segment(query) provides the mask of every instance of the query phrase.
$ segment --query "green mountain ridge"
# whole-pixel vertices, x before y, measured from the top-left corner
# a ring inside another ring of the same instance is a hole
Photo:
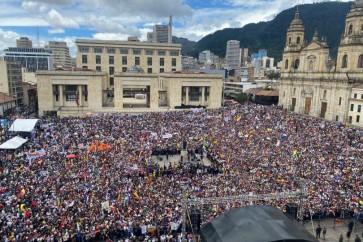
[[[241,47],[249,49],[249,54],[256,52],[260,49],[267,49],[269,57],[274,57],[276,61],[281,61],[283,49],[285,45],[287,30],[295,16],[296,7],[282,11],[282,12],[276,15],[274,19],[270,21],[248,24],[241,28],[229,28],[217,31],[204,37],[193,46],[193,43],[188,43],[188,50],[184,50],[183,54],[197,57],[199,52],[206,50],[210,50],[220,57],[224,57],[226,50],[226,44],[228,40],[239,40]],[[351,6],[352,2],[323,2],[318,3],[299,5],[300,17],[305,27],[305,41],[310,42],[314,32],[317,29],[319,38],[324,37],[331,48],[329,53],[333,59],[336,57],[338,46],[345,27],[345,18]]]

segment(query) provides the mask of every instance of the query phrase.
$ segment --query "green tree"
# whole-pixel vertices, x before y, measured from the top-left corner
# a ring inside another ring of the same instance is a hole
[[[248,94],[245,93],[241,93],[236,97],[236,101],[240,103],[241,104],[245,103],[248,99]]]

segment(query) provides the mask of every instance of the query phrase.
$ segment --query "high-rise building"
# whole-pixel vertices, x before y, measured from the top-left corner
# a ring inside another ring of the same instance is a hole
[[[32,41],[27,37],[20,37],[20,38],[16,40],[17,49],[18,48],[32,48]]]
[[[170,16],[169,23],[168,25],[154,25],[153,32],[151,32],[147,33],[147,42],[162,43],[167,43],[171,44],[172,42],[172,16]]]
[[[22,67],[20,63],[18,62],[7,61],[3,58],[0,58],[0,76],[3,78],[0,78],[0,92],[4,93],[14,98],[17,105],[22,103],[23,94],[22,79]]]
[[[241,57],[240,42],[236,40],[230,40],[227,42],[226,53],[226,63],[228,71],[235,70],[235,75],[237,78],[240,77]]]
[[[5,55],[4,58],[7,61],[15,61],[20,62],[21,66],[28,69],[28,71],[33,72],[37,70],[50,70],[53,68],[52,59],[52,55],[51,51],[46,50],[43,48],[21,48],[11,47],[9,48],[4,50]]]
[[[53,65],[54,68],[58,67],[71,68],[72,66],[71,58],[69,53],[69,49],[66,43],[67,42],[53,41],[49,41],[49,44],[45,46],[45,50],[52,51]]]

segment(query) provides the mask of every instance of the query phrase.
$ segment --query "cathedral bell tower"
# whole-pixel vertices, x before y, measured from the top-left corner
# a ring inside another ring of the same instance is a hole
[[[345,29],[341,39],[340,45],[338,49],[337,62],[337,71],[342,72],[363,72],[363,0],[356,0],[352,5],[352,6],[346,17],[345,25]]]
[[[300,18],[300,13],[297,6],[297,9],[295,13],[295,17],[292,21],[287,31],[286,42],[286,43],[283,54],[282,72],[289,72],[292,70],[297,70],[299,67],[300,61],[299,59],[300,55],[300,51],[302,48],[304,44],[305,28],[301,19]]]

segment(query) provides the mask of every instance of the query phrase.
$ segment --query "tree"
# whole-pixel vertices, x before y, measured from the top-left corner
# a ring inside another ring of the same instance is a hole
[[[240,103],[241,104],[245,103],[248,99],[248,95],[245,93],[241,93],[236,97],[236,101]]]
[[[267,76],[269,79],[274,80],[274,79],[276,80],[280,78],[281,76],[282,75],[278,72],[274,71],[270,71],[267,75]]]

